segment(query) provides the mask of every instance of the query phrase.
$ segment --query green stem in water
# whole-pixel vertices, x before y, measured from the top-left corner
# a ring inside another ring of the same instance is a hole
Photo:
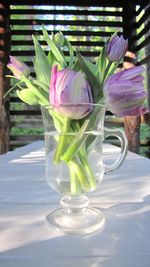
[[[85,120],[80,130],[78,135],[74,140],[68,149],[61,157],[61,159],[65,161],[65,162],[69,162],[77,151],[78,151],[80,147],[86,140],[88,136],[88,134],[86,132],[90,131],[93,127],[95,123],[95,119],[99,111],[99,107],[97,105],[93,110],[89,117]]]
[[[96,186],[96,182],[95,177],[88,161],[87,150],[86,146],[85,148],[85,142],[80,148],[77,153],[79,159],[81,163],[86,171],[88,181],[90,182],[91,188],[93,190],[95,190]],[[80,127],[77,121],[76,123],[75,121],[74,126],[75,131],[79,131]]]
[[[78,152],[80,160],[82,165],[86,171],[87,175],[90,185],[92,191],[96,189],[96,180],[92,170],[88,161],[87,154],[85,150],[86,149],[80,149],[80,151]]]
[[[90,184],[88,180],[87,179],[85,171],[83,167],[76,159],[72,159],[68,164],[71,169],[72,167],[72,171],[74,171],[74,172],[78,178],[80,182],[81,186],[82,189],[86,192],[90,191]]]
[[[84,134],[86,129],[87,129],[88,123],[89,125],[89,120],[85,120],[85,123],[84,121],[83,125],[78,133],[78,135],[74,140],[68,149],[61,157],[61,159],[65,161],[67,163],[72,159],[73,155],[77,152],[79,148],[85,140],[87,137],[88,136]]]
[[[66,116],[64,118],[64,122],[62,127],[62,131],[60,135],[57,147],[55,153],[53,162],[56,163],[60,163],[60,158],[62,154],[64,151],[64,149],[66,141],[65,138],[66,140],[66,133],[68,132],[70,125],[71,119]]]
[[[80,182],[75,172],[74,173],[74,169],[73,169],[71,164],[67,167],[69,167],[70,175],[70,191],[72,195],[79,195],[81,191],[81,187]]]

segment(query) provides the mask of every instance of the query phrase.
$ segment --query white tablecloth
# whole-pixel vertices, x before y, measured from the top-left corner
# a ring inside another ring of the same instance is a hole
[[[78,267],[150,267],[150,160],[129,152],[127,157],[122,167],[113,174],[105,176],[99,192],[90,197],[91,203],[100,209],[105,214],[106,220],[105,226],[98,231],[90,235],[80,236],[66,236],[51,229],[47,228],[45,221],[45,215],[52,209],[58,205],[59,195],[51,191],[44,178],[44,153],[43,142],[40,141],[0,156],[0,267]],[[114,154],[118,149],[112,146],[105,146],[106,158],[110,152]]]

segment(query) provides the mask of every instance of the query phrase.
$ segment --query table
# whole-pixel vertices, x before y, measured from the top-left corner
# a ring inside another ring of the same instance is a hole
[[[90,235],[80,236],[67,236],[49,229],[47,227],[45,223],[45,216],[50,210],[58,205],[59,195],[51,191],[44,178],[44,150],[42,141],[38,141],[24,147],[0,156],[0,260],[0,267],[7,267],[75,267],[79,266],[86,267],[150,267],[150,160],[130,152],[121,168],[113,174],[105,176],[99,192],[90,197],[91,203],[100,209],[105,214],[106,220],[105,226],[98,231]],[[106,145],[105,150],[106,158],[110,152],[114,153],[118,148],[112,146]]]

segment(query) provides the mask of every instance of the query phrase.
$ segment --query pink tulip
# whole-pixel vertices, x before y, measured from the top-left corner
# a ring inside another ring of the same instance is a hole
[[[120,37],[116,35],[114,35],[110,40],[106,46],[106,53],[109,60],[109,61],[114,62],[120,61],[124,56],[127,50],[128,46],[128,40],[125,40],[122,35]]]
[[[70,118],[75,119],[79,119],[85,117],[92,109],[90,103],[92,103],[92,98],[90,85],[84,77],[81,71],[77,72],[73,71],[69,69],[65,69],[60,71],[57,70],[57,65],[53,65],[51,74],[50,91],[50,104],[59,112]]]
[[[30,71],[30,70],[28,66],[24,63],[18,60],[16,57],[10,56],[10,61],[7,65],[7,66],[12,72],[17,79],[20,79],[21,75],[23,75],[27,77],[28,75],[29,77]]]
[[[143,114],[147,112],[148,111],[143,105],[145,100],[147,96],[147,94],[144,90],[143,80],[144,80],[143,76],[140,74],[144,71],[144,67],[140,66],[138,66],[125,70],[124,70],[109,77],[104,85],[104,93],[106,100],[106,104],[111,112],[118,116],[137,115]]]

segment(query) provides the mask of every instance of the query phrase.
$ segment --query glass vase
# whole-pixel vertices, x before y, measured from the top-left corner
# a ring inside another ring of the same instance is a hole
[[[60,207],[54,210],[50,211],[46,218],[48,225],[55,227],[55,229],[67,234],[86,234],[94,232],[103,226],[105,222],[104,214],[99,210],[89,205],[88,193],[94,192],[100,185],[105,174],[110,173],[118,168],[122,163],[125,158],[127,151],[127,139],[123,130],[117,129],[108,129],[104,128],[104,120],[106,107],[103,105],[93,104],[92,109],[92,114],[80,120],[72,120],[70,123],[69,129],[61,130],[63,127],[63,116],[59,118],[50,106],[42,107],[42,113],[44,129],[46,157],[46,163],[45,167],[46,179],[50,187],[61,195],[60,200]],[[109,136],[115,136],[120,140],[121,146],[121,151],[117,159],[113,164],[108,166],[103,163],[103,140]]]

